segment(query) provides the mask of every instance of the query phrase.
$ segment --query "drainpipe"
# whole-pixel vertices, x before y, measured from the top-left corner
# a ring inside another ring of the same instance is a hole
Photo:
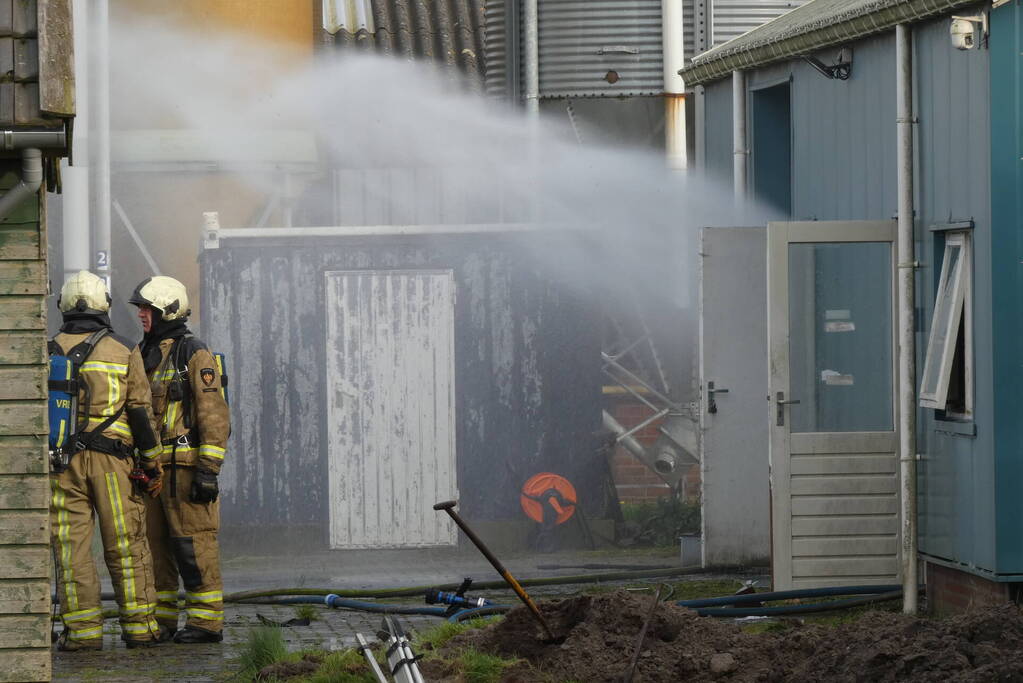
[[[665,105],[665,142],[667,162],[670,169],[682,171],[688,168],[685,103],[686,105],[685,84],[679,72],[684,66],[683,15],[682,0],[662,0],[662,21],[663,81]]]
[[[911,28],[901,23],[896,28],[897,91],[898,235],[898,319],[899,333],[898,358],[900,446],[903,601],[903,613],[915,614],[917,610],[918,562],[917,553],[917,482],[916,447],[915,290],[915,274],[916,262],[914,250],[913,159],[912,47]]]
[[[42,181],[41,151],[36,148],[23,148],[22,153],[22,176],[20,182],[0,197],[0,221],[4,220],[24,201],[38,192]]]
[[[745,200],[747,188],[747,164],[748,154],[747,131],[746,81],[744,70],[735,70],[732,74],[733,96],[733,185],[735,205],[740,208]]]
[[[93,271],[110,284],[111,262],[111,201],[109,79],[109,13],[108,0],[94,0],[95,14],[93,27],[95,31],[94,44],[95,66],[94,76],[95,90],[91,95],[94,102],[95,123],[93,131],[94,135],[95,201],[94,207],[95,213],[93,255]]]
[[[75,83],[76,112],[74,121],[75,133],[67,158],[61,160],[60,173],[63,195],[62,206],[63,260],[64,280],[77,272],[90,269],[91,264],[90,251],[90,140],[89,131],[91,127],[89,81],[88,73],[90,48],[89,35],[91,8],[87,7],[85,2],[73,1],[72,6],[72,22],[74,33],[74,70],[80,76]]]
[[[538,44],[538,0],[524,0],[524,41],[525,101],[527,114],[530,119],[536,119],[539,114],[539,67]]]

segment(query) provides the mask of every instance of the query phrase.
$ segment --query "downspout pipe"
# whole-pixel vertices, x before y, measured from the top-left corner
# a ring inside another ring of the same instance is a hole
[[[94,192],[93,257],[93,272],[110,282],[112,257],[111,252],[111,172],[110,151],[109,32],[109,0],[95,0],[87,4],[94,7],[93,24],[91,28],[94,33],[95,57],[91,96],[94,116],[92,134],[93,150],[90,156],[94,173],[92,188]]]
[[[897,227],[898,241],[898,324],[899,438],[901,525],[902,550],[903,612],[912,615],[918,611],[917,587],[918,582],[916,420],[915,315],[915,281],[914,206],[913,129],[914,123],[912,93],[912,42],[911,27],[900,23],[896,28],[897,98],[897,181],[898,203]]]
[[[679,72],[684,66],[684,24],[682,0],[662,0],[662,30],[663,82],[665,105],[665,147],[668,169],[679,171],[687,170],[688,162],[686,119],[686,94],[684,81]]]
[[[5,219],[28,198],[37,194],[42,182],[42,172],[41,151],[36,148],[23,148],[22,153],[22,177],[18,184],[6,192],[0,199],[0,221]]]
[[[741,207],[745,201],[747,189],[747,163],[748,157],[746,84],[745,71],[735,69],[732,73],[733,125],[733,184],[734,198],[736,207]]]
[[[524,0],[523,16],[524,60],[525,91],[524,96],[527,115],[530,119],[536,119],[539,114],[539,59],[538,36],[538,0]]]

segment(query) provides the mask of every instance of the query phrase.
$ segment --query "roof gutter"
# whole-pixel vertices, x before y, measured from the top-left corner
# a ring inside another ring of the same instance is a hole
[[[549,231],[580,230],[584,227],[578,224],[556,223],[495,223],[491,224],[384,225],[362,226],[235,228],[224,229],[207,226],[203,233],[203,249],[217,249],[222,241],[274,239],[381,237],[393,237],[443,235],[458,235],[516,233],[527,233]]]
[[[759,67],[810,53],[828,46],[859,39],[894,29],[897,24],[908,24],[971,4],[977,4],[977,0],[906,0],[879,4],[876,8],[844,20],[839,15],[834,23],[826,24],[819,22],[798,28],[794,35],[784,36],[768,41],[756,41],[756,30],[732,40],[736,45],[732,47],[727,43],[695,57],[690,66],[679,71],[689,88],[729,76],[734,71]]]

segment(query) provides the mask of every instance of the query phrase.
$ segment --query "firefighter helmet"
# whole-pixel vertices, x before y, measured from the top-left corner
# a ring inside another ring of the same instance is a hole
[[[137,286],[128,302],[137,306],[148,305],[160,312],[160,320],[169,321],[188,318],[190,312],[186,288],[182,283],[175,279],[167,276],[154,276],[143,281]]]
[[[111,299],[104,280],[91,272],[82,270],[68,278],[61,289],[57,302],[59,311],[63,313],[75,312],[104,313],[109,311]]]

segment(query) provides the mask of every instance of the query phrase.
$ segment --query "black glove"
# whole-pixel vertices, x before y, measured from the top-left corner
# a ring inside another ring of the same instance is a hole
[[[195,472],[191,487],[190,496],[191,502],[204,504],[215,502],[218,496],[219,491],[217,474],[205,470],[199,469]]]

